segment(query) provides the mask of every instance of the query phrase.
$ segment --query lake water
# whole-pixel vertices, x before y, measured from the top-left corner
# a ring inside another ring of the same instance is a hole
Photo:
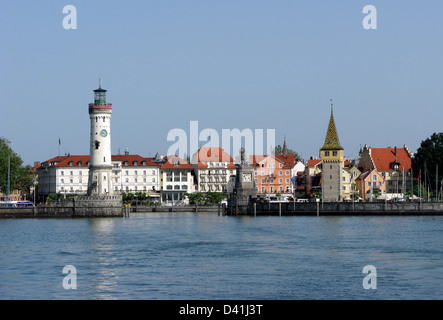
[[[215,213],[135,213],[129,218],[67,219],[0,219],[0,299],[115,299],[210,300],[229,299],[238,300],[351,299],[443,299],[443,217],[394,217],[390,216],[382,217],[239,217],[219,216]],[[64,289],[63,280],[75,273],[63,273],[63,268],[68,265],[75,266],[76,289]],[[367,275],[377,276],[371,282],[377,289],[365,289],[363,284]],[[377,273],[363,273],[363,268],[368,265],[374,266]]]

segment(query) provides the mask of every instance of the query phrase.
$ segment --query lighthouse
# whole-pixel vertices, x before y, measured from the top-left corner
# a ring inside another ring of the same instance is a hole
[[[94,103],[89,103],[90,131],[90,158],[89,165],[88,196],[104,196],[113,194],[111,174],[112,173],[111,150],[111,124],[112,104],[106,103],[106,94],[107,90],[101,88],[101,80],[99,80],[99,88],[94,90]]]

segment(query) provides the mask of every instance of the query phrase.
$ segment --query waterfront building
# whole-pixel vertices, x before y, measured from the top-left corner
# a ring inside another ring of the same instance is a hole
[[[398,195],[395,197],[403,197],[406,192],[412,190],[413,186],[412,161],[412,154],[405,144],[402,148],[393,147],[383,148],[372,148],[365,145],[362,151],[358,166],[360,170],[373,169],[377,170],[384,178],[386,182],[386,192]]]
[[[320,155],[322,163],[322,176],[321,180],[322,192],[322,199],[325,201],[343,201],[343,192],[344,162],[343,147],[341,146],[336,128],[332,108],[331,111],[330,119],[324,143],[320,150]]]
[[[366,169],[356,178],[355,182],[361,198],[365,201],[375,201],[378,193],[378,197],[385,193],[385,180],[382,174],[380,174],[377,170],[373,169]],[[379,192],[374,191],[378,190]]]
[[[37,168],[38,182],[38,190],[37,195],[41,199],[51,194],[58,194],[67,195],[72,194],[83,195],[87,194],[89,182],[89,167],[90,155],[67,155],[55,157],[43,162]],[[110,177],[113,185],[113,193],[125,193],[145,192],[149,197],[159,200],[160,180],[159,169],[162,164],[156,163],[154,158],[147,158],[136,155],[124,154],[126,155],[115,155],[111,156],[112,169]]]
[[[254,177],[258,193],[263,194],[275,194],[279,193],[283,196],[292,196],[294,190],[292,183],[294,175],[295,159],[293,154],[281,154],[279,155],[254,155],[250,156],[250,161],[254,169]]]
[[[184,160],[175,155],[173,156],[168,156],[163,164],[160,168],[160,191],[162,202],[167,202],[175,203],[182,200],[184,203],[188,203],[188,199],[184,197],[184,193],[194,193],[194,178],[192,174],[194,167]]]
[[[91,196],[113,195],[113,186],[111,176],[112,170],[111,147],[111,124],[112,105],[106,102],[106,90],[101,88],[101,81],[98,89],[94,90],[94,103],[89,104],[90,128],[90,153],[88,185],[87,194]]]
[[[210,191],[217,192],[226,192],[228,189],[228,185],[231,176],[235,176],[236,172],[236,167],[233,158],[221,148],[217,147],[202,147],[194,154],[191,161],[196,179],[196,191],[201,192],[206,192]]]
[[[137,155],[130,155],[129,152],[125,152],[125,155],[116,155],[112,156],[112,162],[113,166],[112,171],[112,176],[114,187],[114,192],[123,193],[134,193],[141,192],[146,193],[149,199],[155,201],[160,201],[160,168],[163,163],[156,162],[154,157],[144,157]]]

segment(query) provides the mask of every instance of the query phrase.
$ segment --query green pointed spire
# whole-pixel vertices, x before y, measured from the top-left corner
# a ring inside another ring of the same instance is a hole
[[[325,141],[323,147],[320,149],[325,150],[343,150],[343,148],[340,143],[334,120],[333,111],[332,106],[331,108],[331,114],[327,132],[326,135]]]

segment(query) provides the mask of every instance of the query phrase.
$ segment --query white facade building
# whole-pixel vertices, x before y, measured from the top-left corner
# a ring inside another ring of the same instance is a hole
[[[44,197],[50,194],[87,194],[89,178],[89,165],[90,157],[86,155],[67,155],[53,158],[44,162],[37,168],[38,172],[38,196]],[[161,164],[154,162],[154,158],[146,158],[136,155],[113,155],[111,159],[112,168],[110,176],[114,193],[125,193],[145,192],[152,198],[159,199],[160,181],[160,168]]]
[[[224,192],[228,191],[228,185],[231,176],[236,174],[236,167],[232,158],[220,148],[216,147],[201,147],[193,157],[191,163],[194,168],[194,173],[197,178],[197,191],[202,192],[206,192],[210,191],[215,192]]]

